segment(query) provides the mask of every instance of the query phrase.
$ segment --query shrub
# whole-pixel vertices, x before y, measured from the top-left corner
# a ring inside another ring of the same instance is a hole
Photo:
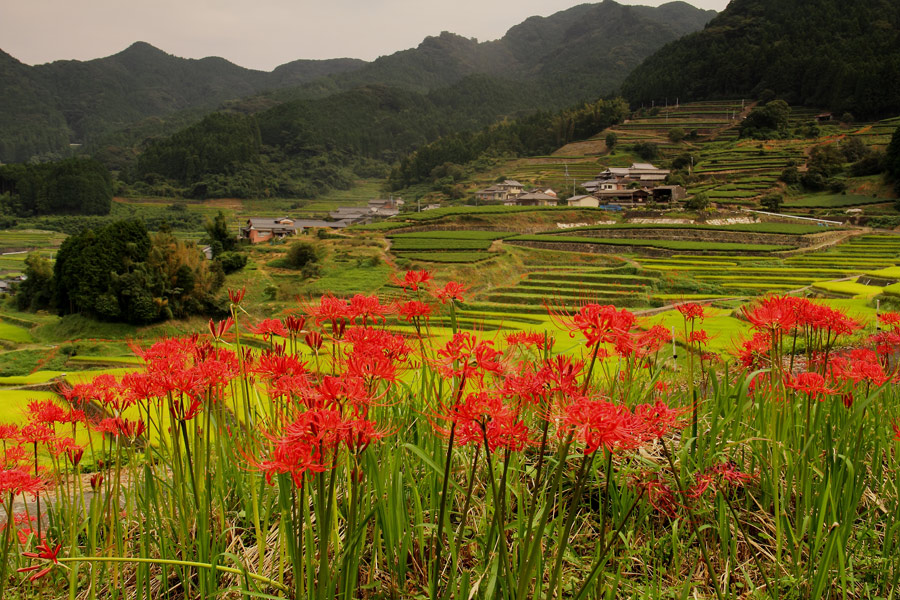
[[[243,268],[247,263],[247,255],[237,252],[224,252],[219,255],[217,259],[221,264],[223,270],[226,274],[234,272]]]
[[[789,185],[795,185],[800,182],[800,177],[798,169],[794,166],[790,166],[783,170],[779,178],[783,182]]]
[[[618,141],[618,137],[616,133],[610,131],[605,138],[605,143],[609,151],[612,151],[615,147]]]
[[[683,128],[671,128],[668,133],[668,137],[671,142],[675,143],[679,143],[685,138],[686,134]]]
[[[297,241],[292,244],[288,251],[286,258],[287,263],[291,268],[301,269],[312,263],[318,263],[321,257],[319,247],[311,242],[303,241]]]

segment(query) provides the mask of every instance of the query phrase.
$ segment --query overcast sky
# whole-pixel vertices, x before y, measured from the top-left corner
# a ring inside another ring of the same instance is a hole
[[[446,30],[482,41],[500,38],[508,29],[531,15],[545,16],[581,3],[575,0],[131,0],[0,0],[0,48],[28,65],[63,59],[85,60],[114,54],[136,41],[145,41],[173,55],[191,58],[219,55],[241,66],[267,70],[295,59],[349,57],[371,59],[418,45],[423,38]],[[690,0],[694,6],[721,11],[729,0]],[[618,0],[625,4],[660,5],[663,0]]]

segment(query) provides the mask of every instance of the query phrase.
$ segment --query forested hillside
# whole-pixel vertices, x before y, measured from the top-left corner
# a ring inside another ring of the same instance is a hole
[[[665,46],[631,73],[622,88],[626,97],[634,103],[677,97],[683,100],[754,96],[768,89],[790,103],[822,107],[867,118],[895,114],[900,101],[900,5],[893,0],[733,0],[726,9],[702,30]]]
[[[432,99],[438,104],[475,111],[468,126],[479,127],[488,119],[526,109],[556,109],[613,92],[633,67],[659,47],[703,26],[714,14],[677,1],[657,8],[623,6],[609,0],[596,4],[586,4],[546,17],[533,17],[510,29],[502,39],[483,43],[446,32],[426,39],[416,48],[398,52],[369,63],[352,59],[288,62],[269,73],[245,69],[220,58],[181,59],[140,41],[116,55],[90,61],[62,61],[30,67],[0,52],[0,161],[9,162],[58,157],[68,152],[70,143],[81,144],[95,153],[111,143],[122,149],[149,135],[173,132],[171,127],[147,117],[175,118],[181,126],[197,121],[227,101],[250,97],[239,108],[255,112],[288,100],[324,98],[363,86],[382,85],[424,94],[445,89],[444,100]],[[491,85],[476,84],[475,94],[488,95],[488,111],[469,99],[472,76],[501,78]],[[116,133],[129,128],[130,134],[118,137]],[[497,100],[506,102],[498,114]]]

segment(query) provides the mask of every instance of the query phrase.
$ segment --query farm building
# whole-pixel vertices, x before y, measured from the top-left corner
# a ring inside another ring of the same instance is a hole
[[[587,207],[596,208],[600,206],[600,201],[597,197],[590,195],[579,195],[568,198],[567,202],[568,206],[579,207]]]
[[[650,191],[646,189],[639,189],[605,190],[600,190],[594,194],[604,205],[611,202],[618,203],[624,203],[637,204],[646,203],[650,196]]]
[[[239,238],[249,240],[251,244],[259,243],[273,239],[281,239],[285,237],[296,235],[296,228],[294,220],[284,217],[275,219],[269,218],[251,218],[247,220],[247,225],[241,228],[239,234]]]
[[[513,203],[517,206],[556,206],[558,203],[558,199],[554,196],[549,195],[543,192],[537,191],[539,192],[530,192],[517,197]]]
[[[670,202],[681,201],[686,197],[687,193],[684,187],[678,185],[656,186],[651,190],[653,202]]]
[[[476,198],[483,201],[489,202],[493,201],[498,202],[505,202],[518,197],[524,192],[524,188],[522,184],[515,180],[506,180],[501,183],[496,184],[482,190],[478,190],[475,194]]]
[[[588,191],[593,192],[599,190],[612,190],[621,189],[631,183],[638,182],[644,185],[653,185],[663,182],[671,171],[667,169],[660,169],[649,163],[634,163],[628,168],[620,168],[616,167],[608,168],[597,176],[596,180],[582,184]]]

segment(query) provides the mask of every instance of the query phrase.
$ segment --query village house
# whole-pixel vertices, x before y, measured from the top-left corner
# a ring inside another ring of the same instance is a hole
[[[687,195],[686,189],[679,185],[664,185],[652,188],[651,192],[653,201],[660,203],[669,203],[684,200]]]
[[[647,202],[651,195],[650,190],[643,188],[636,188],[634,189],[606,190],[600,190],[594,194],[600,201],[601,204],[617,203],[618,204],[642,204]]]
[[[611,167],[600,173],[594,181],[586,182],[583,187],[590,192],[601,190],[617,190],[622,189],[633,183],[638,183],[644,186],[654,186],[665,181],[666,177],[672,172],[667,169],[660,169],[649,163],[633,163],[630,168]]]
[[[597,208],[600,204],[600,200],[596,197],[592,195],[579,195],[570,197],[567,201],[568,206],[575,207]]]
[[[541,191],[535,191],[523,194],[514,199],[514,204],[517,206],[557,206],[558,200],[556,196],[552,196]]]
[[[282,239],[286,237],[296,235],[295,221],[286,217],[276,218],[249,218],[245,227],[240,228],[239,238],[249,240],[251,244],[259,243],[275,239]]]
[[[481,190],[476,191],[475,195],[477,199],[486,202],[506,202],[519,196],[524,192],[524,188],[522,184],[515,180],[505,180],[501,183],[498,183]]]

